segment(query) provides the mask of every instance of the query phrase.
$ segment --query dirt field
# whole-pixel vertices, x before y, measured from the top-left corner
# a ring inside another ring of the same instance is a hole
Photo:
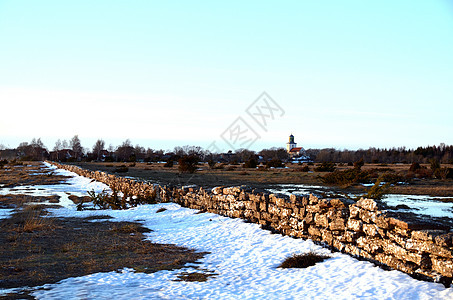
[[[0,219],[0,289],[28,286],[37,286],[49,283],[54,283],[66,278],[86,275],[94,273],[115,271],[127,267],[143,272],[154,272],[160,270],[178,269],[190,262],[194,263],[205,254],[189,249],[172,245],[158,244],[145,241],[143,233],[150,231],[138,223],[126,222],[110,222],[108,216],[95,218],[102,222],[90,222],[90,218],[83,219],[46,217],[48,205],[36,204],[28,205],[29,202],[37,203],[47,201],[58,204],[58,196],[38,197],[27,195],[9,195],[0,196],[0,208],[10,208],[15,210],[9,218]],[[22,165],[5,166],[0,172],[0,185],[11,187],[23,185],[46,184],[55,184],[66,178],[43,171],[36,162]],[[25,292],[1,297],[7,299],[34,299]],[[186,278],[182,272],[180,280],[203,280],[203,276]]]
[[[77,163],[77,165],[87,169],[103,171],[120,176],[130,177],[164,185],[195,185],[210,188],[217,186],[230,186],[247,185],[256,188],[270,188],[279,184],[291,184],[324,185],[319,176],[323,176],[329,172],[319,172],[313,171],[316,166],[309,166],[310,172],[301,171],[305,165],[291,164],[286,164],[287,168],[267,169],[263,168],[253,169],[244,168],[240,165],[226,165],[219,169],[212,169],[206,164],[200,164],[197,171],[193,174],[179,173],[177,164],[170,168],[163,167],[164,163],[99,163],[95,162],[87,163]],[[389,192],[397,194],[427,195],[453,197],[453,180],[427,179],[412,178],[407,184],[393,185]],[[366,170],[375,169],[377,174],[391,172],[405,176],[410,168],[410,164],[396,164],[392,165],[366,164],[361,169]],[[367,188],[361,185],[357,184],[347,187],[329,186],[333,191],[353,193],[364,193]],[[127,166],[129,171],[122,173],[114,172],[119,166]],[[341,166],[337,165],[337,170],[344,170],[353,167],[345,165]]]

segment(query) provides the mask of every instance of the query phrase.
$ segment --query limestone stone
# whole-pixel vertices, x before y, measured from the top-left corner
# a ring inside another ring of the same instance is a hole
[[[364,223],[360,220],[350,219],[347,222],[347,229],[354,230],[352,231],[358,232],[362,232],[363,224]]]
[[[378,235],[378,229],[377,225],[373,224],[363,224],[363,232],[367,235],[373,237]]]
[[[415,239],[429,241],[434,241],[436,237],[440,235],[445,234],[445,231],[443,230],[415,230],[417,231],[412,231],[411,236],[412,239]]]
[[[310,226],[308,229],[308,231],[309,235],[314,236],[321,236],[321,232],[320,229],[315,226]]]
[[[309,213],[306,214],[304,220],[307,224],[314,224],[314,214],[309,212]]]
[[[360,200],[356,202],[356,205],[361,208],[370,211],[377,211],[378,207],[376,202],[374,200],[365,198],[361,198]]]
[[[361,249],[354,245],[350,244],[346,244],[345,247],[344,251],[347,253],[352,254],[350,255],[360,256]]]
[[[358,207],[354,205],[352,205],[349,207],[350,213],[350,218],[354,219],[358,219],[359,217],[359,216],[361,209]]]
[[[377,252],[382,249],[382,241],[379,239],[373,239],[368,237],[362,236],[356,239],[357,246],[369,253],[373,254]]]
[[[450,260],[441,258],[433,257],[431,258],[432,264],[432,268],[444,276],[451,277],[453,277],[453,262],[450,258]]]
[[[329,228],[332,230],[337,230],[341,231],[345,230],[346,226],[345,225],[346,220],[342,218],[335,218],[337,219],[333,219],[329,224]]]
[[[399,260],[403,260],[403,261],[407,259],[407,250],[394,243],[386,241],[384,241],[383,245],[383,249],[386,254],[389,254],[399,259]]]
[[[443,234],[435,237],[435,243],[440,246],[445,247],[452,247],[453,236],[453,232],[451,233]]]
[[[315,224],[320,227],[327,228],[329,224],[328,225],[328,220],[326,215],[324,214],[315,214]]]

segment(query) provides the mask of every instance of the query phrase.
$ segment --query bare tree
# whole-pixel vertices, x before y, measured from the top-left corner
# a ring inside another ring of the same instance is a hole
[[[63,140],[62,143],[62,149],[67,149],[69,146],[68,142],[66,141],[68,140]]]
[[[59,160],[59,151],[62,150],[62,144],[60,139],[59,138],[56,142],[54,147],[53,150],[54,151],[56,152],[56,159]]]
[[[79,159],[81,156],[83,152],[83,150],[80,139],[79,139],[78,135],[75,135],[70,141],[70,146],[74,153],[76,159]]]
[[[104,149],[105,145],[105,143],[102,139],[98,139],[94,145],[93,148],[93,152],[96,156],[98,161],[99,161],[101,157],[101,153]]]
[[[132,142],[128,139],[125,141],[124,141],[122,145],[117,148],[116,153],[117,158],[122,161],[135,161],[135,154],[134,152],[135,150],[131,143]]]

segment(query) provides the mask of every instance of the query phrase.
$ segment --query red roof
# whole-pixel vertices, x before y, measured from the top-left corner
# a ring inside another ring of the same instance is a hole
[[[293,148],[289,151],[292,152],[300,152],[302,148],[303,147],[295,147],[297,148]]]

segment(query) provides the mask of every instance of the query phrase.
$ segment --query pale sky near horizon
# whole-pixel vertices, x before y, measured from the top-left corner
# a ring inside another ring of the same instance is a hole
[[[58,138],[68,140],[77,133],[84,147],[91,148],[98,137],[115,146],[129,138],[133,143],[156,149],[172,149],[176,146],[197,145],[206,148],[213,142],[222,150],[232,148],[223,138],[239,116],[260,136],[249,147],[254,150],[284,146],[292,132],[299,147],[318,148],[417,147],[442,143],[453,144],[453,2],[445,0],[421,1],[114,1],[12,1],[0,0],[0,144],[14,148],[21,142],[40,137],[48,148],[52,148]],[[262,127],[247,113],[247,109],[265,90],[281,109]]]

